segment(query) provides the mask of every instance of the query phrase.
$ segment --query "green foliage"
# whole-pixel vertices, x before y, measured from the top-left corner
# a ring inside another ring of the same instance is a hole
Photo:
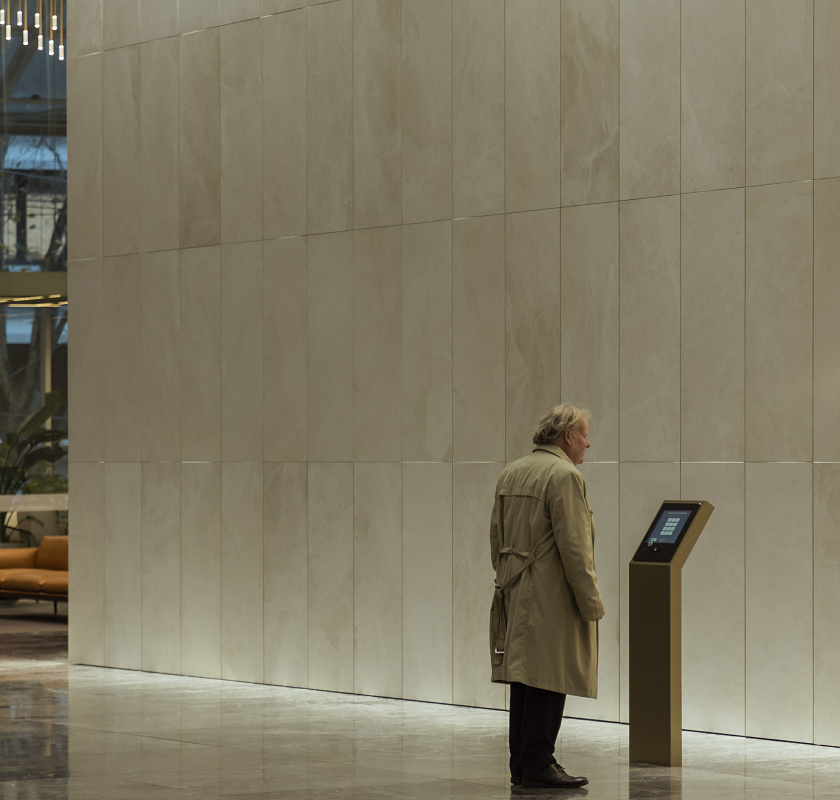
[[[49,430],[44,427],[49,419],[65,404],[64,392],[54,391],[46,394],[44,405],[5,436],[0,448],[0,495],[14,495],[24,493],[46,493],[66,491],[66,479],[53,475],[50,465],[67,455],[67,448],[60,443],[68,436],[63,430]],[[5,542],[16,540],[24,542],[31,540],[31,534],[19,527],[8,524],[9,513],[0,511],[0,541]],[[28,516],[24,521],[35,519]]]

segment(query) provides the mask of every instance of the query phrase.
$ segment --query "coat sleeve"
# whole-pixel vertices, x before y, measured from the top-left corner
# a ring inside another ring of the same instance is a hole
[[[501,544],[502,535],[501,528],[502,523],[500,505],[500,498],[497,492],[493,509],[491,514],[490,535],[490,546],[492,566],[494,570],[498,570],[498,561]]]
[[[551,484],[548,497],[549,511],[556,544],[562,562],[565,575],[574,595],[579,611],[585,621],[597,621],[606,614],[598,586],[595,568],[590,511],[585,496],[582,476],[572,471],[558,476]]]

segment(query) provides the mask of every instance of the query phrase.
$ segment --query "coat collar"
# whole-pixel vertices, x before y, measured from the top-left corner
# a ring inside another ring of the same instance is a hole
[[[543,450],[552,454],[573,465],[570,458],[566,454],[559,446],[547,444],[535,447],[534,451]]]

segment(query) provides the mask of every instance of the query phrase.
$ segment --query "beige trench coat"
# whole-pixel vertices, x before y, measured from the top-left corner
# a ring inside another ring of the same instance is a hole
[[[597,697],[598,620],[606,614],[596,580],[594,556],[594,527],[582,476],[559,446],[546,445],[507,467],[498,481],[490,531],[492,565],[496,571],[496,596],[491,621],[490,641],[493,682],[518,682],[542,689],[584,697]]]

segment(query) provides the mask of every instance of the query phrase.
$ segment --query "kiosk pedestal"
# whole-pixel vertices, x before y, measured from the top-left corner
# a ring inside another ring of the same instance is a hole
[[[629,664],[630,761],[668,766],[679,766],[682,762],[681,677],[681,569],[714,509],[705,501],[668,501],[662,505],[629,566],[629,639],[630,643]]]

